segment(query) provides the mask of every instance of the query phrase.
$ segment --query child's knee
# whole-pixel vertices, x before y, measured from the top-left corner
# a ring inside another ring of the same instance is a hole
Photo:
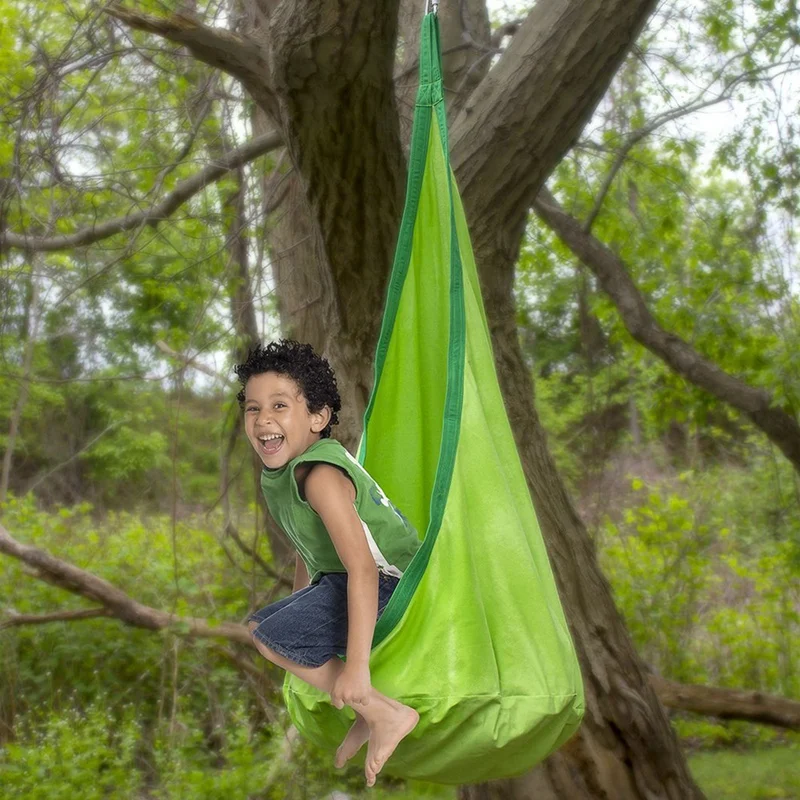
[[[248,622],[248,629],[251,634],[252,634],[254,630],[258,627],[259,623],[254,620],[252,620]]]

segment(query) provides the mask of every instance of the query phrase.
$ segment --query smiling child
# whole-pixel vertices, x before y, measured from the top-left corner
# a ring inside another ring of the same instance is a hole
[[[237,396],[243,409],[247,437],[263,463],[261,486],[271,514],[297,550],[293,594],[251,615],[249,625],[256,647],[268,660],[330,695],[334,707],[351,706],[357,719],[336,754],[335,764],[340,768],[368,742],[364,776],[369,787],[398,744],[418,724],[417,711],[376,691],[370,682],[369,659],[375,624],[420,544],[416,531],[361,465],[330,434],[341,405],[334,375],[327,361],[315,353],[311,346],[284,339],[252,350],[246,362],[234,368],[243,387]]]

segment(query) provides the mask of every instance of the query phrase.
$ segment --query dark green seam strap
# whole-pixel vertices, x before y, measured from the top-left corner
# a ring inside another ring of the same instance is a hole
[[[441,526],[450,489],[460,433],[464,383],[466,338],[463,272],[458,242],[453,197],[453,180],[450,166],[445,108],[443,101],[432,103],[443,149],[450,210],[450,328],[448,346],[447,384],[440,452],[431,500],[429,522],[423,543],[409,565],[376,625],[373,640],[373,647],[387,636],[402,617],[425,571]],[[435,43],[438,71],[431,70],[426,74],[438,74],[438,89],[421,99],[429,101],[437,92],[441,98],[441,68],[438,41],[438,19],[433,15],[428,15],[423,22],[421,53],[421,82],[431,49],[431,42]],[[425,114],[429,102],[418,103],[415,116]],[[412,233],[417,209],[409,221]],[[429,130],[430,118],[429,112],[426,116]],[[425,87],[420,85],[420,95]],[[407,220],[404,214],[403,226]]]

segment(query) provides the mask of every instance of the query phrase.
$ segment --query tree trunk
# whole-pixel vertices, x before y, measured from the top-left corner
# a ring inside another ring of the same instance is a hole
[[[235,187],[223,197],[223,212],[226,228],[227,271],[228,275],[231,317],[235,333],[233,357],[236,363],[242,363],[250,350],[259,342],[259,333],[256,318],[249,264],[248,239],[245,233],[248,227],[245,203],[245,185],[243,168],[239,167],[235,172]],[[253,489],[257,504],[261,510],[264,527],[274,561],[278,565],[286,563],[294,553],[285,536],[271,518],[260,488],[261,462],[251,450]],[[231,424],[221,457],[221,483],[220,487],[225,517],[225,532],[231,531],[230,506],[228,496],[230,457],[242,430],[241,414],[237,413]]]
[[[22,374],[17,401],[12,411],[0,475],[0,502],[4,502],[7,498],[14,452],[16,445],[21,419],[27,402],[35,343],[38,317],[38,283],[36,275],[36,266],[34,262],[31,266],[27,299],[24,329]]]

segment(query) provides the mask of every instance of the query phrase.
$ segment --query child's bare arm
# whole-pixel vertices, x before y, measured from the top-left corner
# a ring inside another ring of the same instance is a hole
[[[323,463],[315,465],[306,479],[305,488],[306,499],[319,515],[326,527],[339,557],[348,573],[348,626],[347,663],[331,696],[335,704],[340,701],[347,704],[363,703],[367,700],[370,686],[369,669],[369,658],[378,609],[378,572],[359,517],[354,507],[355,489],[352,483],[338,468]]]
[[[293,592],[296,592],[308,586],[310,582],[310,580],[305,563],[298,553],[296,553],[295,568],[295,572],[293,586]]]

